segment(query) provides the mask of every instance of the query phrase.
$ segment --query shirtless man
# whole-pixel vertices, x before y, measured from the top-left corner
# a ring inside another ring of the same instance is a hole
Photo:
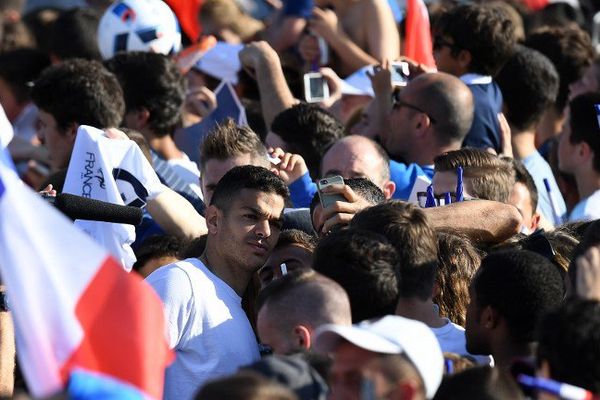
[[[366,65],[381,63],[385,60],[394,60],[398,58],[400,48],[398,31],[392,13],[386,0],[315,0],[315,7],[311,18],[308,23],[309,30],[313,35],[305,35],[298,46],[304,60],[309,63],[319,59],[320,55],[319,47],[316,35],[322,37],[332,51],[334,58],[330,64],[342,76],[346,76]],[[334,10],[326,9],[331,6]]]

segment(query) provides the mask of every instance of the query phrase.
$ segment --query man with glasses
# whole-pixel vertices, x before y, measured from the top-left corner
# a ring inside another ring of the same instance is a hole
[[[435,157],[445,152],[460,149],[473,120],[473,97],[467,86],[456,77],[443,73],[430,73],[420,75],[409,82],[407,86],[395,95],[393,108],[389,116],[389,130],[382,132],[380,136],[381,144],[390,155],[391,180],[396,183],[396,193],[393,197],[415,203],[417,203],[417,192],[426,190],[434,174],[433,163]]]
[[[500,9],[487,5],[464,5],[452,9],[441,16],[435,28],[436,32],[433,44],[433,54],[438,70],[459,77],[472,90],[475,106],[474,120],[464,143],[467,146],[494,150],[498,155],[501,151],[501,133],[498,115],[502,110],[502,94],[493,79],[511,55],[516,41],[513,24],[509,17]]]

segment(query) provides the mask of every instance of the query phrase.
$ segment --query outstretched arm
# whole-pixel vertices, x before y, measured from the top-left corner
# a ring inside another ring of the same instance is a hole
[[[423,209],[432,225],[437,229],[442,228],[458,230],[466,234],[476,242],[495,243],[501,242],[518,233],[522,222],[522,218],[520,214],[514,206],[494,201],[480,200],[475,200],[456,203],[447,206],[430,208]]]

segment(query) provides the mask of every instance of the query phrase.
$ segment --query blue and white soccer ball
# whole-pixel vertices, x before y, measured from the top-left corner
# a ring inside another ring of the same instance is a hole
[[[176,17],[167,4],[160,0],[118,0],[107,9],[101,18],[98,29],[97,40],[102,57],[107,60],[120,51],[148,51],[165,54],[169,54],[179,51],[181,47],[181,33]]]

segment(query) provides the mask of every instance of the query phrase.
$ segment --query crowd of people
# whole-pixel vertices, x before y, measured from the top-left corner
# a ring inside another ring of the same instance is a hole
[[[62,193],[82,126],[100,128],[110,140],[134,140],[161,184],[148,191],[136,176],[131,177],[137,198],[124,204],[144,207],[143,223],[135,227],[132,274],[140,274],[159,296],[164,306],[167,340],[176,357],[165,371],[164,399],[559,399],[600,398],[600,111],[600,64],[597,57],[599,3],[591,1],[427,1],[433,64],[403,56],[406,36],[406,0],[202,0],[198,17],[204,41],[211,34],[217,45],[200,51],[192,44],[200,39],[182,31],[184,52],[174,45],[166,52],[132,50],[115,38],[114,55],[101,53],[105,13],[115,13],[124,21],[137,14],[121,12],[161,0],[75,1],[0,0],[0,103],[15,133],[7,148],[23,181],[46,197]],[[0,301],[0,398],[28,390],[19,372],[9,306]],[[226,81],[248,123],[242,123],[217,99]],[[305,87],[315,75],[328,90],[316,101]],[[203,136],[192,152],[178,139],[192,132]],[[401,83],[393,79],[399,66],[408,72]],[[189,49],[197,52],[192,66],[184,66]],[[206,127],[221,112],[225,117]]]

